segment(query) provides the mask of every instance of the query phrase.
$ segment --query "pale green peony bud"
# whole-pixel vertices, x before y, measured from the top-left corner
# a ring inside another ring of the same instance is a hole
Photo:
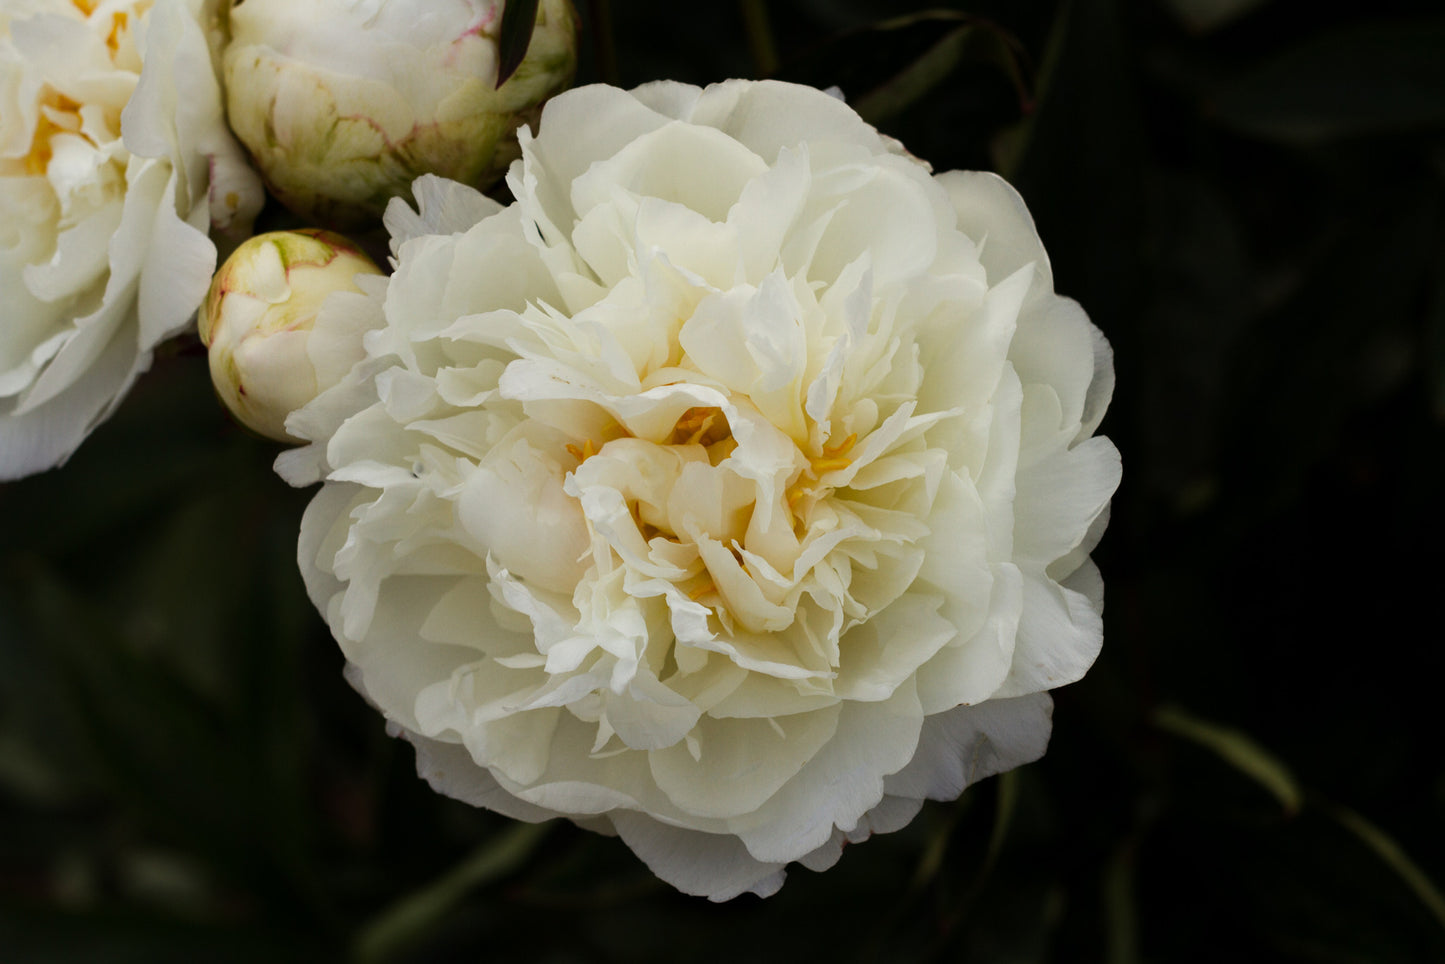
[[[346,238],[328,231],[304,229],[256,235],[238,247],[216,274],[198,316],[199,335],[209,350],[210,371],[217,393],[235,417],[254,432],[278,441],[297,442],[284,430],[286,417],[335,383],[352,362],[362,355],[359,332],[352,340],[350,359],[314,358],[313,330],[323,304],[335,292],[359,292],[356,276],[382,274],[375,263]],[[327,338],[327,352],[346,351],[336,338]]]
[[[497,89],[498,36],[504,0],[243,0],[231,12],[231,40],[224,57],[229,119],[233,130],[249,150],[275,196],[293,210],[323,223],[342,226],[380,217],[390,197],[407,196],[411,182],[422,173],[435,173],[482,189],[496,181],[518,154],[516,128],[536,115],[544,99],[568,87],[576,67],[576,19],[571,0],[541,0],[527,56],[507,82]]]

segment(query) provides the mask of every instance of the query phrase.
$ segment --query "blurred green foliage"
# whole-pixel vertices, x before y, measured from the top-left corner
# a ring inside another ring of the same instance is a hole
[[[1053,747],[1042,762],[972,789],[954,805],[930,805],[908,829],[854,848],[826,875],[795,869],[778,897],[712,906],[659,885],[620,843],[557,824],[535,832],[435,795],[414,775],[411,753],[341,679],[341,658],[299,584],[293,543],[305,499],[270,474],[275,448],[245,436],[214,404],[198,347],[176,345],[65,468],[0,489],[0,956],[4,961],[457,960],[619,961],[1409,962],[1445,961],[1445,757],[1438,694],[1445,658],[1439,610],[1445,479],[1445,23],[1435,2],[1327,5],[1303,0],[1017,0],[948,5],[857,0],[783,0],[682,6],[650,0],[588,0],[580,81],[716,80],[761,72],[841,91],[934,168],[998,168],[1023,191],[1052,257],[1058,290],[1077,298],[1114,343],[1119,387],[1106,425],[1127,466],[1098,560],[1109,585],[1105,651],[1087,679],[1058,693]]]

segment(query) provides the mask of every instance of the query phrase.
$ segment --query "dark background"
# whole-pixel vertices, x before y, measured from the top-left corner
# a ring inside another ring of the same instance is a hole
[[[907,830],[854,847],[825,875],[795,868],[778,897],[713,906],[660,885],[620,843],[556,823],[534,830],[434,795],[414,775],[412,753],[341,680],[341,656],[302,592],[293,545],[306,498],[270,474],[275,448],[237,430],[212,399],[203,356],[192,342],[171,346],[108,424],[62,469],[0,488],[0,958],[6,961],[501,960],[577,961],[1390,962],[1445,961],[1445,730],[1437,697],[1445,656],[1440,607],[1445,509],[1445,19],[1437,2],[1326,5],[1302,0],[1037,0],[933,6],[854,0],[690,4],[592,0],[579,80],[704,82],[763,73],[841,89],[868,117],[938,169],[996,168],[1026,197],[1052,258],[1058,291],[1078,299],[1114,344],[1119,388],[1103,428],[1123,453],[1125,473],[1097,559],[1109,588],[1104,653],[1085,680],[1058,692],[1053,745],[1042,762],[970,789],[957,804],[930,804]]]

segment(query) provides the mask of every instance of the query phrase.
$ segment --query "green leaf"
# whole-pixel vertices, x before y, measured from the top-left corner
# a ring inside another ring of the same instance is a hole
[[[996,171],[1007,179],[1012,180],[1030,145],[1036,123],[1043,105],[1047,100],[1069,30],[1072,0],[1065,0],[1060,6],[1049,32],[1041,62],[1034,78],[1032,103],[1034,107],[1011,126],[997,133],[991,146]]]
[[[901,18],[878,25],[876,31],[901,31],[923,26],[931,30],[949,23],[956,24],[920,55],[883,83],[875,87],[855,102],[854,107],[865,120],[875,125],[900,113],[922,98],[950,76],[963,63],[971,61],[996,64],[1007,74],[1026,109],[1031,105],[1020,46],[1013,37],[992,24],[961,14],[939,11]]]
[[[503,11],[498,38],[498,70],[496,87],[500,88],[515,72],[525,58],[535,26],[539,0],[507,0]]]
[[[1355,811],[1343,806],[1336,805],[1326,808],[1336,821],[1360,840],[1405,883],[1438,922],[1445,928],[1445,896],[1422,869],[1407,855],[1397,841],[1380,828]]]
[[[908,890],[909,895],[915,895],[934,882],[943,867],[953,832],[961,816],[971,802],[971,798],[966,798],[949,810],[947,818],[939,824],[929,837],[916,866]]]
[[[740,0],[742,16],[755,71],[758,77],[768,77],[776,72],[779,62],[777,46],[768,17],[766,0]]]
[[[1019,776],[1017,770],[1008,770],[994,777],[997,796],[994,822],[983,864],[979,872],[980,879],[985,878],[994,867],[1008,837],[1017,808],[1019,796]]]
[[[433,925],[462,900],[472,889],[495,880],[515,870],[541,841],[550,828],[548,824],[517,823],[481,847],[463,863],[427,887],[404,898],[389,908],[359,933],[355,945],[355,958],[363,964],[381,964],[431,930]]]
[[[950,99],[951,109],[977,110],[981,104],[1013,111],[1028,111],[1032,105],[1032,71],[1018,39],[1010,32],[987,20],[950,10],[929,10],[842,32],[786,61],[778,78],[821,88],[837,87],[865,120],[878,126],[937,92],[955,73],[975,66],[985,79],[997,70],[1013,89],[1015,104],[995,105],[996,89],[987,83],[983,89],[957,84],[948,92],[962,91],[963,97]]]
[[[1293,815],[1298,812],[1303,801],[1303,793],[1293,775],[1283,763],[1243,732],[1198,718],[1177,707],[1164,705],[1155,712],[1154,722],[1160,729],[1189,740],[1213,752],[1221,759],[1258,783],[1276,798],[1287,815]]]
[[[1132,838],[1117,849],[1104,865],[1101,892],[1104,914],[1106,945],[1105,964],[1136,964],[1140,961],[1139,942],[1140,927],[1136,882],[1137,843]]]
[[[1209,106],[1221,122],[1259,137],[1290,142],[1318,142],[1341,137],[1435,127],[1445,122],[1445,20],[1365,25],[1321,34],[1289,48],[1216,90]]]
[[[617,59],[617,47],[613,27],[613,18],[610,0],[591,0],[588,6],[590,23],[586,32],[590,34],[592,50],[599,81],[616,86],[621,86],[621,82]]]
[[[1266,4],[1270,0],[1163,0],[1165,6],[1190,30],[1197,33],[1207,33],[1228,25]]]

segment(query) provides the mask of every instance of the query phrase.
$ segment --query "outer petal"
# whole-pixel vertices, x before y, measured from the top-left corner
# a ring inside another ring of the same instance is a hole
[[[1069,449],[1058,449],[1019,474],[1016,500],[1015,553],[1019,562],[1040,562],[1046,565],[1062,557],[1081,544],[1097,518],[1105,511],[1121,477],[1122,468],[1118,451],[1107,438],[1089,438]]]
[[[963,706],[926,718],[917,751],[910,764],[885,780],[888,795],[916,799],[953,800],[968,786],[981,779],[1039,759],[1046,750],[1051,728],[1052,700],[1045,692],[1013,699],[995,698],[975,706]]]
[[[1079,680],[1098,656],[1103,640],[1102,611],[1086,595],[1058,584],[1039,571],[1026,572],[1023,587],[1022,612],[1019,623],[1014,662],[1008,677],[993,696],[994,700],[1049,690]]]
[[[405,241],[429,235],[448,235],[466,231],[484,219],[500,211],[502,206],[471,187],[431,174],[424,174],[413,182],[412,191],[416,204],[415,211],[402,197],[394,198],[388,203],[383,221],[391,237],[392,255],[397,255]]]
[[[623,810],[612,813],[611,819],[620,837],[656,875],[685,893],[705,897],[715,902],[727,901],[746,891],[766,898],[781,888],[785,876],[782,863],[765,863],[754,858],[738,838],[727,835],[703,833],[666,825],[644,814]]]
[[[979,258],[992,281],[1002,280],[1024,266],[1034,265],[1035,291],[1051,293],[1053,285],[1050,262],[1037,233],[1032,216],[1017,191],[1003,179],[992,173],[952,171],[936,175],[936,179],[948,192],[958,217],[958,229],[981,246]]]
[[[143,367],[131,347],[122,337],[115,337],[87,371],[86,376],[65,392],[44,404],[18,415],[6,412],[0,399],[0,480],[18,479],[57,465],[70,455],[109,412]]]
[[[852,832],[867,813],[878,806],[884,795],[885,775],[901,769],[915,756],[922,713],[912,685],[901,686],[890,700],[880,703],[848,703],[834,737],[808,763],[797,779],[789,782],[780,793],[745,819],[730,821],[730,826],[746,844],[748,851],[762,862],[797,860],[817,850],[829,840],[835,828]]]
[[[688,119],[695,123],[718,127],[771,163],[783,148],[808,143],[844,144],[854,146],[871,155],[882,155],[890,152],[889,146],[877,132],[844,103],[824,92],[798,85],[767,81],[760,82],[731,81],[706,88],[695,104]]]
[[[522,801],[501,788],[488,770],[478,767],[464,746],[427,738],[398,727],[396,732],[415,747],[418,773],[436,791],[469,804],[496,812],[512,818],[534,823],[560,816],[555,813]]]
[[[554,231],[570,232],[575,216],[569,199],[560,186],[569,185],[600,157],[610,157],[632,140],[667,123],[669,119],[622,91],[600,85],[575,88],[564,98],[554,98],[543,108],[538,137],[521,136],[523,159],[508,172],[507,183],[518,198],[536,198],[545,229],[550,224]]]
[[[208,206],[197,204],[187,221],[177,217],[175,203],[176,179],[173,175],[156,210],[140,272],[138,297],[139,339],[142,345],[151,347],[189,325],[205,295],[216,267],[216,248],[205,234]]]

